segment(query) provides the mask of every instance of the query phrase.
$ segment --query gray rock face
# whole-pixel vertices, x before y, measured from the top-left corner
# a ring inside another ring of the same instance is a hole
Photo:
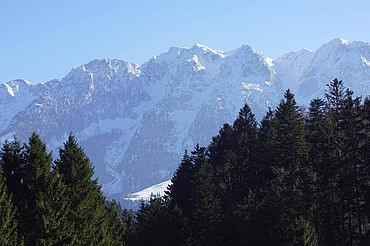
[[[282,97],[283,91],[290,87],[297,95],[298,103],[307,104],[311,98],[322,95],[328,82],[336,77],[345,81],[347,86],[365,95],[370,93],[370,43],[356,41],[350,42],[339,39],[335,39],[314,52],[303,50],[290,53],[273,60],[250,47],[245,45],[233,51],[226,52],[216,51],[204,46],[197,44],[190,48],[172,48],[167,52],[151,59],[141,66],[124,61],[105,59],[92,61],[85,65],[75,68],[62,79],[35,85],[23,80],[12,81],[0,85],[0,143],[16,134],[24,142],[33,131],[38,132],[55,154],[70,132],[74,133],[95,166],[95,171],[106,195],[123,195],[137,191],[154,184],[170,179],[180,160],[185,149],[191,150],[196,143],[207,145],[223,124],[234,120],[245,102],[249,104],[256,115],[257,119],[261,119],[269,106],[275,107]]]

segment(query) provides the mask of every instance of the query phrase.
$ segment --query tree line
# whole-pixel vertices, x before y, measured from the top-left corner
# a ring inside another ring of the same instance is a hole
[[[125,226],[114,202],[107,203],[103,195],[96,179],[93,179],[93,167],[81,148],[72,135],[59,151],[59,158],[53,162],[51,153],[47,153],[46,146],[36,133],[29,138],[29,143],[22,146],[18,140],[8,141],[3,145],[0,154],[0,245],[124,245]]]
[[[248,105],[243,106],[233,124],[225,124],[207,147],[196,146],[191,153],[186,152],[164,197],[154,197],[148,203],[143,202],[137,212],[122,210],[113,202],[107,202],[93,174],[92,164],[71,135],[59,152],[59,158],[53,162],[44,144],[36,134],[32,134],[28,144],[22,145],[16,140],[5,143],[0,154],[0,245],[131,245],[135,246],[154,245],[212,246],[225,245],[370,245],[370,98],[354,97],[353,92],[343,86],[343,82],[336,79],[329,83],[324,99],[314,99],[307,110],[298,106],[292,93],[288,90],[275,110],[270,109],[259,124]]]
[[[190,154],[186,152],[181,163],[173,177],[172,182],[165,197],[152,199],[149,204],[142,204],[136,216],[136,233],[133,245],[286,245],[369,245],[370,225],[369,221],[370,209],[370,98],[363,99],[354,96],[352,91],[343,87],[343,82],[335,79],[328,86],[324,99],[313,99],[307,111],[297,106],[294,96],[289,90],[285,92],[284,98],[275,110],[269,110],[259,125],[247,104],[241,110],[233,125],[225,124],[206,149],[197,145]]]

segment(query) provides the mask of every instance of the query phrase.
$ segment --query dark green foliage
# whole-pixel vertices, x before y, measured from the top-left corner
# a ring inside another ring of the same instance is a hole
[[[314,197],[312,204],[312,220],[318,236],[319,245],[360,245],[365,241],[360,237],[366,230],[365,214],[363,207],[366,194],[366,183],[369,177],[365,172],[368,149],[369,133],[367,128],[368,122],[366,118],[366,100],[362,107],[360,98],[354,98],[352,91],[345,89],[342,82],[335,79],[328,86],[326,97],[326,102],[319,100],[312,101],[310,109],[310,116],[307,124],[308,130],[307,139],[311,146],[310,157],[310,162],[316,175]]]
[[[27,245],[35,244],[40,245],[71,244],[73,241],[73,237],[70,233],[70,223],[66,217],[69,207],[69,203],[64,199],[65,191],[65,186],[61,182],[56,172],[51,170],[52,164],[52,156],[46,152],[46,146],[35,133],[29,138],[29,144],[25,146],[24,157],[25,159],[24,174],[22,178],[25,194],[25,199],[22,204],[18,207],[20,211],[20,218],[22,222],[21,231]]]
[[[125,232],[126,228],[125,224],[121,221],[117,207],[116,201],[112,201],[112,202],[108,204],[107,210],[107,214],[105,219],[108,221],[106,223],[109,227],[108,232],[106,235],[106,241],[108,245],[122,245],[125,240]]]
[[[330,164],[331,149],[329,146],[330,141],[328,132],[329,126],[326,111],[326,103],[320,99],[315,99],[311,101],[309,112],[309,117],[306,123],[307,125],[307,141],[310,145],[309,158],[309,163],[315,174],[315,188],[313,192],[311,211],[312,217],[311,219],[315,226],[320,246],[321,245],[332,245],[335,239],[332,234],[333,229],[331,228],[332,222],[332,216],[329,212],[331,209],[331,196],[332,198],[331,190],[332,168]]]
[[[255,189],[258,185],[258,179],[257,177],[258,169],[256,161],[256,150],[257,128],[257,123],[253,114],[249,106],[246,103],[243,108],[240,110],[238,118],[235,121],[233,125],[234,133],[234,138],[235,150],[237,154],[237,162],[235,163],[231,173],[233,178],[232,177],[231,183],[234,203],[240,202],[248,193],[247,192],[249,188]]]
[[[233,128],[229,124],[224,124],[223,128],[220,129],[218,136],[214,137],[212,142],[209,147],[209,158],[214,170],[214,175],[217,182],[217,193],[221,200],[221,205],[224,210],[228,210],[231,206],[233,198],[233,191],[234,186],[232,185],[235,179],[234,175],[238,172],[234,171],[235,167],[238,163],[237,158],[238,157],[234,139],[235,136]]]
[[[15,214],[16,210],[12,203],[12,197],[7,194],[7,190],[5,184],[3,176],[0,171],[0,246],[15,245],[22,245],[23,243],[18,235],[17,228],[17,223]]]
[[[0,169],[2,170],[3,174],[6,178],[5,183],[8,189],[8,194],[17,194],[13,196],[13,202],[16,207],[19,207],[24,199],[22,196],[25,192],[24,187],[21,181],[23,177],[24,173],[25,163],[24,154],[23,152],[24,148],[16,138],[12,141],[6,141],[2,148],[0,155]]]
[[[4,236],[0,235],[0,241],[9,240],[8,245],[22,245],[20,238],[24,238],[25,245],[123,245],[125,234],[125,225],[120,218],[114,202],[107,205],[105,198],[102,194],[96,180],[92,180],[93,171],[89,161],[71,136],[64,149],[60,151],[61,157],[56,164],[56,168],[52,168],[52,153],[47,153],[45,145],[35,133],[30,138],[28,143],[22,147],[18,141],[6,142],[2,148],[0,163],[1,172],[5,177],[5,182],[0,174],[0,206],[1,210],[0,219],[2,224],[0,230]],[[12,191],[10,196],[5,194],[5,184]],[[14,197],[15,209],[11,203],[11,196]],[[20,232],[18,239],[16,231]],[[17,240],[14,244],[10,240]],[[6,203],[3,199],[7,199]]]
[[[304,216],[308,208],[305,202],[305,192],[308,192],[308,186],[311,182],[311,174],[308,169],[307,161],[308,153],[307,154],[308,147],[305,138],[305,128],[303,119],[292,93],[288,90],[284,95],[285,99],[278,106],[275,114],[275,118],[273,122],[274,131],[273,136],[273,157],[275,163],[273,167],[273,172],[277,178],[273,182],[273,191],[279,199],[280,216],[279,225],[282,234],[286,235],[286,241],[292,244],[302,244],[301,237],[302,232],[299,227],[300,216]]]
[[[214,174],[217,178],[218,182],[217,192],[222,201],[222,206],[224,210],[234,210],[237,203],[241,201],[250,187],[256,187],[256,175],[258,171],[258,167],[256,165],[256,150],[257,128],[257,123],[251,110],[246,103],[240,111],[238,117],[232,126],[225,124],[220,131],[218,136],[214,137],[209,149],[209,158],[214,170]]]
[[[125,209],[121,212],[120,217],[120,219],[123,225],[124,231],[123,235],[121,236],[125,237],[123,239],[124,244],[122,244],[127,246],[131,245],[134,245],[136,232],[136,226],[134,218],[134,211]]]
[[[307,145],[305,141],[305,128],[302,116],[296,103],[293,95],[288,89],[284,95],[285,99],[279,105],[276,110],[274,123],[273,149],[274,147],[275,160],[279,168],[285,169],[287,171],[293,171],[302,166],[307,157]]]
[[[190,217],[191,245],[218,245],[219,241],[219,235],[217,234],[220,224],[222,215],[219,200],[216,196],[216,187],[213,178],[212,168],[209,162],[205,159],[200,159],[197,165],[199,165],[198,169],[194,176],[193,183],[193,196],[192,200],[193,204],[192,212]]]
[[[89,160],[81,148],[77,144],[73,136],[69,136],[68,141],[64,144],[64,148],[60,149],[59,154],[59,158],[55,163],[55,167],[59,174],[67,189],[66,198],[70,203],[70,211],[67,215],[69,222],[73,223],[73,231],[76,233],[74,245],[119,245],[122,239],[120,234],[116,230],[122,231],[118,221],[118,215],[114,210],[116,206],[108,208],[97,180],[92,180],[93,176],[93,168]]]
[[[170,184],[166,193],[171,202],[171,207],[178,206],[188,216],[191,209],[191,203],[190,199],[192,195],[192,179],[194,170],[193,168],[194,166],[192,158],[185,152],[183,159],[171,180],[172,184]]]
[[[285,245],[286,243],[284,233],[281,233],[279,222],[281,211],[279,207],[279,202],[276,197],[268,193],[264,195],[262,200],[257,199],[256,194],[251,190],[249,190],[248,194],[240,205],[236,211],[237,219],[233,221],[238,223],[234,230],[235,234],[231,234],[232,239],[228,245],[237,241],[236,245]],[[236,234],[236,238],[232,236]]]
[[[137,221],[136,236],[134,245],[140,246],[153,245],[153,246],[160,245],[166,246],[175,245],[186,245],[186,238],[184,238],[183,229],[182,215],[181,210],[176,207],[175,209],[169,208],[165,200],[161,198],[152,198],[149,204],[142,203],[140,208],[136,216]]]
[[[273,172],[273,168],[275,164],[274,158],[273,145],[273,138],[274,130],[273,125],[274,113],[270,108],[265,117],[261,121],[257,136],[256,149],[256,154],[255,152],[257,169],[258,173],[256,175],[258,178],[258,185],[257,189],[262,190],[266,189],[270,184],[271,181],[276,177]]]

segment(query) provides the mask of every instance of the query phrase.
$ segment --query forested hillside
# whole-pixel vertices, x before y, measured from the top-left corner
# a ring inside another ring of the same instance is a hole
[[[313,99],[308,110],[298,107],[292,93],[288,90],[277,108],[268,112],[259,125],[247,104],[241,110],[233,125],[225,124],[207,148],[197,146],[190,154],[186,153],[172,180],[166,197],[153,199],[149,204],[143,204],[138,212],[135,245],[369,245],[370,191],[369,187],[370,167],[370,100],[366,98],[362,104],[361,98],[353,97],[353,92],[343,87],[342,81],[334,80],[329,85],[324,99]]]
[[[190,153],[186,151],[165,196],[154,198],[148,203],[142,203],[138,212],[122,210],[113,202],[107,202],[94,178],[92,165],[72,135],[59,151],[59,158],[53,162],[51,153],[47,153],[45,144],[34,133],[27,144],[22,145],[16,140],[5,143],[2,148],[0,159],[0,245],[162,245],[214,246],[219,245],[369,245],[370,221],[370,99],[355,97],[352,91],[344,87],[342,82],[335,79],[328,86],[324,98],[312,100],[308,109],[297,106],[293,93],[288,90],[275,110],[270,109],[261,122],[257,122],[249,106],[245,105],[232,125],[225,124],[207,147],[197,145]]]

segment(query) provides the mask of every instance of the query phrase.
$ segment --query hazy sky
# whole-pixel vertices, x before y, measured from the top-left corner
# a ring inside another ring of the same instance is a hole
[[[248,44],[270,57],[275,58],[284,53],[302,48],[317,49],[320,45],[338,37],[350,40],[361,40],[370,41],[370,0],[343,1],[339,0],[297,0],[291,1],[277,0],[273,1],[225,0],[221,1],[151,0],[112,1],[108,0],[71,0],[45,1],[29,0],[0,0],[0,83],[21,77],[34,83],[43,82],[55,78],[60,79],[73,68],[96,58],[117,58],[141,64],[151,57],[166,51],[172,46],[182,46],[189,47],[198,42],[218,50],[232,50],[244,44]]]

